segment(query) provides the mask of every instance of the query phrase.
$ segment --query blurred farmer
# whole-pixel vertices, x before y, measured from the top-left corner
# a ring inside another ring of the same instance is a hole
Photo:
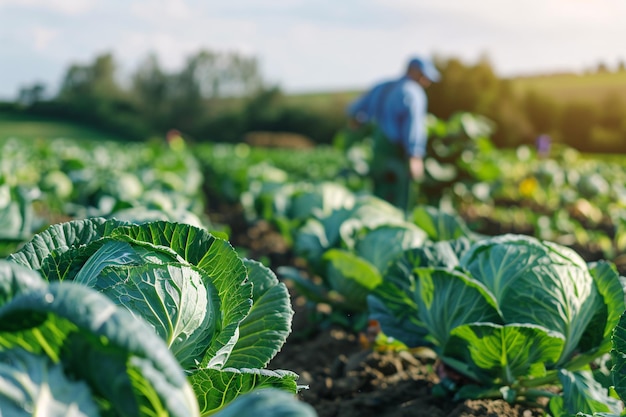
[[[404,75],[397,79],[386,81],[376,85],[350,105],[348,109],[352,127],[356,128],[368,124],[372,125],[374,145],[372,166],[370,172],[374,185],[374,194],[407,211],[411,180],[420,181],[424,175],[424,161],[427,139],[426,117],[428,104],[425,89],[433,83],[439,81],[441,75],[430,60],[416,57],[409,61]]]

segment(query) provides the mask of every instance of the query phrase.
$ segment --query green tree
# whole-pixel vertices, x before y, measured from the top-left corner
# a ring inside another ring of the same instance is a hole
[[[17,102],[22,105],[29,106],[35,103],[42,101],[44,97],[46,90],[45,84],[41,83],[34,83],[32,85],[20,88],[18,95]]]
[[[75,64],[71,65],[63,78],[59,94],[59,98],[67,100],[86,99],[90,100],[97,99],[107,99],[118,98],[123,95],[123,91],[116,79],[116,75],[117,65],[111,53],[106,53],[96,57],[93,63],[85,65]]]
[[[168,90],[171,89],[171,77],[166,74],[161,68],[156,54],[149,54],[140,64],[131,78],[131,95],[137,106],[142,117],[159,131],[165,131],[168,127],[169,120],[168,109]]]
[[[262,80],[256,59],[231,52],[230,53],[202,50],[188,57],[185,65],[181,71],[168,77],[168,86],[166,90],[166,99],[168,106],[171,126],[196,135],[201,134],[201,129],[207,122],[207,118],[220,116],[220,101],[234,97],[249,97],[262,87]]]
[[[429,98],[429,108],[432,113],[443,118],[447,118],[457,111],[467,111],[485,114],[494,108],[494,102],[501,92],[501,81],[495,73],[487,57],[482,57],[475,65],[467,65],[455,57],[447,60],[434,58],[442,76],[441,82],[432,85],[428,90]]]
[[[117,63],[111,53],[106,53],[97,56],[91,64],[74,64],[69,67],[62,80],[60,90],[54,102],[50,103],[38,110],[49,115],[69,119],[77,122],[89,124],[127,138],[141,140],[150,135],[151,131],[150,125],[139,116],[136,104],[132,101],[128,91],[123,88],[117,78]]]

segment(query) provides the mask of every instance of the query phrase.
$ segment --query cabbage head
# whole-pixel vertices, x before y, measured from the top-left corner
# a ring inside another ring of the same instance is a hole
[[[240,395],[257,388],[279,388],[294,393],[298,390],[296,374],[289,371],[264,369],[284,343],[291,329],[292,310],[287,289],[270,270],[257,262],[240,258],[228,241],[217,237],[204,229],[186,224],[163,221],[150,222],[139,225],[100,218],[93,218],[54,225],[36,235],[17,252],[10,256],[8,260],[38,272],[49,282],[73,282],[94,289],[134,316],[143,319],[164,342],[183,368],[199,400],[201,413],[215,412]]]
[[[565,404],[572,404],[572,398],[580,400],[603,394],[607,404],[613,404],[605,390],[592,383],[590,364],[610,351],[612,331],[624,309],[624,293],[616,267],[605,261],[588,264],[571,248],[521,235],[503,235],[480,240],[466,248],[453,241],[426,248],[407,251],[388,269],[383,282],[368,299],[371,317],[379,321],[385,334],[398,339],[409,346],[430,346],[446,366],[467,377],[470,383],[454,389],[457,398],[498,397],[512,401],[531,398],[539,393],[535,388],[546,385],[562,385]],[[607,405],[593,411],[610,411]],[[569,412],[582,411],[574,405]]]

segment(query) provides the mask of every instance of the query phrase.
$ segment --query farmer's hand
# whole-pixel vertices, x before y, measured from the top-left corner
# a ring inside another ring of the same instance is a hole
[[[348,121],[348,127],[353,130],[358,130],[361,126],[362,125],[356,117],[350,117]]]
[[[411,176],[414,181],[420,181],[424,176],[424,167],[423,158],[419,157],[411,157],[409,160],[409,164],[410,172]]]

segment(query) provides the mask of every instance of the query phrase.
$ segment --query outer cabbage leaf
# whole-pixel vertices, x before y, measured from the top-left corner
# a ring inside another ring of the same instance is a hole
[[[413,294],[413,299],[417,306],[420,320],[428,331],[428,337],[435,344],[444,350],[454,329],[465,324],[478,322],[493,323],[503,323],[495,307],[495,302],[481,284],[463,273],[447,269],[427,268],[419,268],[416,270],[417,278],[416,285]]]
[[[620,401],[609,396],[608,390],[595,380],[591,371],[580,371],[572,372],[561,368],[558,375],[563,388],[563,395],[558,397],[553,397],[550,401],[549,408],[553,415],[564,416],[569,416],[578,413],[591,414],[597,417],[603,415],[610,415],[617,416],[622,410],[623,406]]]
[[[52,251],[66,251],[97,239],[107,234],[114,228],[119,226],[124,223],[114,220],[106,220],[102,218],[90,218],[92,219],[78,220],[53,225],[41,232],[37,234],[17,252],[9,256],[8,259],[34,270],[39,270],[44,259],[49,256]]]
[[[285,285],[279,282],[274,273],[269,269],[256,261],[245,259],[244,263],[248,270],[248,276],[253,285],[253,296],[254,302],[248,316],[239,324],[239,338],[225,365],[231,368],[264,368],[282,347],[291,331],[291,324],[294,312],[291,306],[289,293]]]
[[[382,225],[391,225],[406,224],[405,215],[403,211],[384,200],[372,195],[362,195],[357,197],[355,204],[348,217],[345,221],[341,223],[339,231],[342,243],[347,249],[353,249],[360,231],[364,229],[373,229]]]
[[[388,336],[400,340],[408,346],[422,346],[432,344],[425,339],[428,333],[422,322],[420,321],[416,303],[413,297],[417,284],[413,272],[412,255],[400,256],[398,260],[385,273],[383,282],[375,288],[367,297],[367,303],[370,319],[378,321],[382,331]],[[414,250],[408,250],[403,254],[411,254]]]
[[[371,263],[355,254],[345,250],[339,249],[330,249],[324,254],[323,258],[327,265],[327,274],[326,279],[335,296],[345,308],[357,311],[364,311],[366,307],[366,298],[370,291],[372,290],[382,282],[382,277],[380,271]]]
[[[189,379],[198,399],[199,407],[202,415],[208,415],[214,413],[237,398],[239,395],[247,393],[257,389],[270,388],[276,388],[296,394],[298,387],[296,383],[298,375],[289,371],[272,371],[260,369],[241,369],[227,368],[220,370],[208,368],[199,370],[190,375]]]
[[[309,404],[299,401],[289,394],[275,389],[268,388],[254,391],[239,398],[230,405],[218,413],[216,417],[238,417],[242,415],[270,415],[274,417],[316,417],[317,413]]]
[[[0,241],[8,241],[19,242],[29,238],[34,227],[34,212],[32,202],[33,197],[27,188],[21,186],[11,187],[5,183],[0,186]]]
[[[42,279],[41,275],[25,267],[4,260],[0,260],[0,307],[16,295],[24,291],[37,288],[44,288],[47,286],[46,282]]]
[[[370,320],[375,320],[380,326],[385,335],[398,340],[410,347],[421,346],[431,346],[432,344],[427,338],[428,333],[422,322],[419,319],[417,309],[414,302],[405,293],[395,286],[387,285],[383,282],[375,291],[375,293],[367,296],[367,301],[369,316]]]
[[[340,246],[340,225],[346,220],[350,218],[351,211],[346,209],[339,209],[331,212],[329,215],[322,218],[308,218],[303,225],[295,230],[294,243],[294,250],[298,255],[303,256],[315,271],[320,272],[321,264],[321,257],[326,250]]]
[[[409,223],[405,225],[385,225],[366,232],[363,236],[357,239],[355,245],[355,253],[360,257],[367,260],[375,266],[378,270],[382,272],[386,270],[390,261],[400,253],[407,249],[422,246],[426,239],[426,235],[424,231]]]
[[[598,310],[590,323],[584,336],[581,340],[580,347],[580,351],[596,356],[600,354],[609,352],[611,345],[611,334],[618,323],[622,312],[626,309],[626,304],[624,300],[624,290],[620,281],[620,277],[615,265],[606,261],[600,261],[589,264],[589,269],[598,290],[604,301],[604,308]]]
[[[613,366],[612,371],[614,386],[616,392],[622,400],[626,400],[626,314],[624,311],[620,317],[619,321],[613,332],[612,341],[613,348],[611,351],[611,357],[613,361]]]
[[[603,308],[603,299],[599,295],[585,262],[571,249],[549,242],[541,242],[535,238],[519,235],[504,235],[477,242],[461,259],[461,267],[465,269],[477,280],[482,282],[497,302],[498,309],[506,323],[521,323],[539,325],[551,331],[560,333],[566,339],[560,362],[567,362],[578,345],[582,336],[595,313]]]
[[[0,414],[17,417],[31,417],[34,412],[43,413],[47,416],[54,417],[99,417],[100,413],[89,387],[85,382],[72,380],[65,375],[61,364],[55,364],[47,357],[33,354],[25,350],[18,348],[0,352]]]
[[[317,303],[323,303],[332,302],[328,296],[328,288],[320,282],[320,283],[313,282],[310,278],[308,274],[303,274],[301,270],[295,267],[287,266],[281,266],[277,268],[277,272],[281,278],[281,280],[289,280],[294,285],[295,289],[309,301]]]
[[[311,218],[306,221],[301,228],[296,229],[294,240],[294,252],[303,257],[310,263],[311,267],[315,269],[320,267],[320,260],[323,254],[329,247],[334,246],[334,242],[331,241],[328,235],[328,231],[323,222],[317,219]]]
[[[61,362],[68,372],[87,382],[94,394],[104,399],[120,416],[141,416],[149,409],[156,413],[168,413],[172,416],[198,416],[197,402],[179,364],[160,338],[143,322],[133,317],[125,310],[119,308],[110,300],[92,289],[79,284],[63,282],[50,284],[48,288],[33,289],[16,295],[12,300],[0,307],[0,345],[3,349],[26,348],[31,351],[45,353],[54,362]],[[46,343],[43,347],[31,345],[38,342]],[[37,337],[46,333],[46,338]],[[41,321],[42,313],[46,320]],[[46,328],[53,330],[45,333]]]
[[[460,239],[437,242],[426,242],[421,247],[411,248],[404,251],[395,257],[384,274],[397,273],[402,270],[409,274],[413,274],[413,268],[424,267],[441,267],[451,269],[457,268],[460,264],[460,259],[466,251],[470,248],[471,244],[470,240],[466,238],[458,238]]]
[[[555,364],[560,356],[564,344],[564,340],[560,334],[551,333],[547,329],[536,326],[524,324],[515,324],[501,325],[490,323],[472,323],[457,327],[451,331],[451,335],[462,340],[451,341],[449,351],[458,352],[469,352],[470,358],[457,357],[452,359],[463,360],[467,365],[474,375],[482,376],[483,382],[510,385],[514,383],[521,377],[540,377],[545,375],[545,365]],[[444,362],[448,352],[444,352]],[[465,344],[463,348],[458,345]],[[467,361],[463,359],[472,359]]]

